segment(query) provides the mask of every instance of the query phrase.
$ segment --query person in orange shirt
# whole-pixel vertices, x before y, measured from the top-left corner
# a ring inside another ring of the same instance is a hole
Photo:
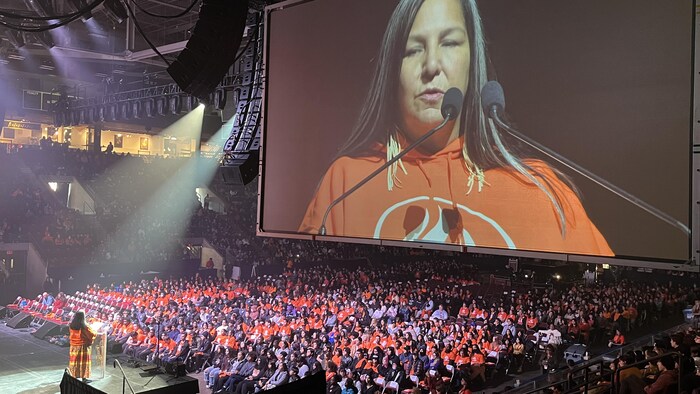
[[[485,370],[485,358],[481,350],[476,344],[472,348],[472,352],[470,358],[470,381],[477,377],[481,377],[484,383],[486,381]]]
[[[609,341],[608,346],[609,347],[620,346],[625,344],[625,338],[624,336],[618,328],[617,330],[616,328],[614,337]]]
[[[468,367],[470,363],[470,357],[468,353],[468,348],[464,347],[463,347],[458,355],[455,360],[455,364],[459,369]]]
[[[161,333],[161,338],[158,345],[159,345],[158,354],[156,358],[154,355],[154,359],[161,360],[168,358],[173,355],[173,352],[177,345],[178,344],[168,336],[166,332]]]
[[[458,316],[465,319],[469,317],[470,313],[469,309],[466,304],[467,303],[463,303],[460,309],[459,308]]]
[[[141,346],[146,337],[145,335],[139,336],[139,332],[133,331],[129,338],[126,342],[123,347],[123,353],[131,357],[135,357],[135,350],[140,346]]]
[[[530,313],[526,321],[526,328],[532,330],[536,329],[537,326],[539,322],[537,317],[535,316],[534,312],[530,312]]]
[[[69,339],[70,343],[69,356],[69,371],[73,377],[81,379],[86,382],[90,376],[91,370],[91,346],[96,335],[97,335],[85,322],[85,315],[83,311],[77,311],[74,315],[69,325]]]
[[[298,229],[301,233],[318,234],[326,211],[331,203],[383,164],[397,156],[402,149],[443,122],[441,109],[445,92],[454,86],[465,95],[459,115],[446,123],[444,127],[387,169],[384,176],[375,177],[335,206],[330,212],[325,223],[326,235],[410,241],[423,241],[476,246],[611,256],[613,252],[603,236],[589,218],[573,185],[563,174],[546,163],[519,153],[482,110],[480,92],[488,79],[487,58],[478,9],[464,0],[428,0],[407,5],[401,1],[392,16],[385,32],[370,89],[360,116],[350,135],[318,186]]]

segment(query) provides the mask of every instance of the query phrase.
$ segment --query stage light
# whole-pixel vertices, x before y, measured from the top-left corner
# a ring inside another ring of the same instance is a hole
[[[117,226],[116,231],[106,240],[109,250],[126,249],[130,243],[133,235],[141,229],[144,215],[168,216],[168,220],[160,227],[160,231],[149,231],[144,236],[144,242],[159,245],[171,251],[175,252],[179,246],[177,240],[181,238],[187,228],[189,221],[196,211],[197,205],[193,203],[192,197],[197,187],[208,184],[216,173],[218,161],[196,155],[188,159],[178,160],[168,165],[169,177],[161,184],[155,184],[143,185],[141,192],[143,202],[123,221]],[[162,131],[159,135],[164,137],[176,134],[186,136],[185,141],[201,134],[203,111],[194,110],[186,114]],[[123,161],[110,168],[117,173],[129,173],[141,172],[146,179],[150,176],[149,171],[163,171],[159,166],[149,167],[135,161]],[[162,205],[165,200],[169,201],[167,205]]]
[[[204,109],[206,106],[206,104],[202,102],[200,102],[198,106],[199,109]]]
[[[181,101],[179,96],[173,96],[168,99],[168,103],[169,111],[171,114],[176,115],[180,114],[182,108]]]
[[[79,11],[87,8],[88,5],[86,0],[69,0],[69,1],[77,11]],[[92,13],[88,10],[80,16],[83,22],[85,22],[92,18]]]
[[[196,108],[197,103],[197,99],[192,96],[189,95],[181,97],[182,109],[185,112],[189,112]]]
[[[119,0],[106,0],[104,3],[104,9],[107,16],[118,24],[122,23],[126,18],[127,20],[128,15],[126,10]]]

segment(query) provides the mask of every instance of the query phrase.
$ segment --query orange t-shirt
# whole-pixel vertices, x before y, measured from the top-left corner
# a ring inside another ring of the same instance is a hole
[[[461,316],[468,317],[470,312],[468,307],[461,307],[458,314]]]
[[[474,365],[480,365],[484,363],[485,361],[485,359],[483,355],[479,353],[473,353],[470,359],[471,364]]]
[[[526,327],[532,329],[533,329],[537,326],[538,322],[538,319],[535,317],[531,317],[533,318],[528,318],[526,321]]]
[[[410,152],[401,160],[406,173],[399,167],[392,191],[388,191],[386,172],[374,178],[332,209],[326,222],[327,235],[448,243],[491,247],[612,256],[612,251],[604,238],[589,218],[579,198],[553,171],[545,162],[534,160],[525,161],[529,166],[546,176],[547,183],[539,176],[535,176],[561,203],[566,225],[564,236],[556,209],[547,194],[520,173],[509,167],[489,169],[484,172],[485,182],[481,191],[475,179],[470,190],[470,175],[461,156],[462,142],[460,137],[435,154],[428,156],[416,151]],[[330,166],[308,207],[298,231],[317,235],[324,214],[330,203],[386,161],[385,147],[376,144],[373,155],[362,157],[341,157]],[[409,145],[402,140],[402,146]]]

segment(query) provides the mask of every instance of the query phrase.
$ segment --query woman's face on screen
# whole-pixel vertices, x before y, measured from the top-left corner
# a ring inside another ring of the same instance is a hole
[[[403,120],[403,131],[409,140],[414,140],[442,121],[441,108],[444,92],[453,87],[459,88],[463,93],[467,91],[470,60],[470,44],[464,14],[459,0],[426,0],[418,11],[407,40],[401,66],[399,95],[401,116]],[[458,124],[453,127],[446,127],[444,131],[426,141],[428,149],[438,150],[458,136]]]

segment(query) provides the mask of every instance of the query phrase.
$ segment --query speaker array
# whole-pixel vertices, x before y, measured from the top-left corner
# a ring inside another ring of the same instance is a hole
[[[175,61],[168,67],[167,71],[182,90],[196,97],[204,99],[213,92],[234,62],[243,37],[248,13],[248,0],[203,0],[198,19],[188,42]]]

